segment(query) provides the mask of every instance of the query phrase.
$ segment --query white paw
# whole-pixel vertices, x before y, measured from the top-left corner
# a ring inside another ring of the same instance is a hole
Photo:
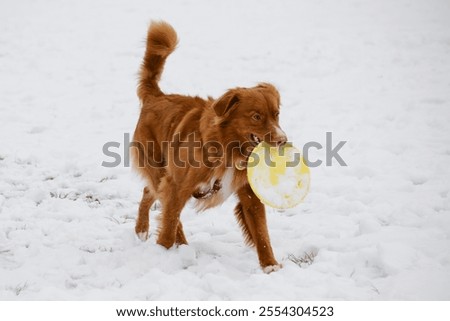
[[[137,237],[142,241],[146,241],[148,238],[148,230],[147,232],[143,232],[137,233]]]
[[[263,272],[267,274],[270,274],[268,273],[279,271],[282,267],[281,263],[276,265],[270,265],[263,268]]]

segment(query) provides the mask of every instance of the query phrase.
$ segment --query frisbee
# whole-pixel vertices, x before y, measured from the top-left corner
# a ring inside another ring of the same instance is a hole
[[[287,144],[280,147],[274,147],[262,142],[256,146],[249,157],[247,165],[247,172],[248,180],[252,189],[260,200],[265,204],[275,208],[282,209],[292,208],[300,203],[308,193],[310,184],[310,171],[301,156],[300,151],[291,144]]]

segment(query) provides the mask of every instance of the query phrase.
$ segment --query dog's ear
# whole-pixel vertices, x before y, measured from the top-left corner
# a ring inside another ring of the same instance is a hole
[[[236,92],[230,91],[229,91],[218,99],[213,105],[213,108],[217,116],[223,116],[229,112],[239,101],[239,98]]]

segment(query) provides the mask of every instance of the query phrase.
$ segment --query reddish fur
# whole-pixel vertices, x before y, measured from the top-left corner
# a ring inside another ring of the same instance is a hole
[[[169,248],[174,244],[187,244],[180,219],[180,214],[186,203],[200,187],[216,179],[223,179],[227,170],[225,160],[233,160],[234,164],[241,161],[245,161],[246,157],[238,149],[223,154],[222,165],[213,168],[205,166],[196,167],[192,166],[179,167],[174,165],[174,149],[164,150],[163,141],[169,142],[174,140],[174,135],[180,134],[183,139],[194,132],[196,141],[203,143],[214,140],[225,146],[231,141],[247,142],[251,133],[263,139],[265,134],[271,134],[273,140],[283,142],[287,139],[279,129],[278,116],[280,98],[277,90],[271,84],[263,83],[253,88],[235,88],[228,91],[221,97],[216,100],[211,98],[207,100],[197,97],[164,94],[160,89],[158,84],[167,56],[176,48],[177,36],[173,28],[165,22],[153,22],[148,31],[146,51],[140,73],[138,95],[142,103],[141,112],[134,135],[132,153],[135,167],[147,181],[140,206],[136,226],[136,233],[148,233],[149,225],[149,210],[153,202],[158,199],[162,202],[162,208],[157,243]],[[231,191],[237,194],[239,202],[235,210],[235,215],[242,229],[246,243],[256,246],[260,263],[263,268],[278,265],[271,248],[266,222],[265,209],[248,184],[246,170],[237,170],[233,167],[233,174],[231,182]],[[209,198],[198,202],[201,208],[208,208],[219,205],[227,198],[220,192]],[[201,149],[195,149],[193,155],[189,155],[185,149],[179,149],[180,158],[186,161],[190,158],[202,159]],[[148,162],[151,158],[164,160],[157,166],[147,166]],[[252,117],[256,111],[264,117],[259,122]],[[147,148],[147,142],[155,142],[154,149]]]

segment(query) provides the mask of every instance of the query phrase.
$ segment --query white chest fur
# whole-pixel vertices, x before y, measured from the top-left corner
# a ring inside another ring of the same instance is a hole
[[[225,173],[221,180],[222,186],[221,190],[219,192],[221,199],[222,197],[222,202],[226,200],[233,192],[233,186],[234,172],[234,168],[228,168],[225,172]]]
[[[234,190],[233,186],[234,174],[234,168],[228,168],[224,173],[222,177],[216,177],[211,180],[208,184],[204,184],[200,189],[204,192],[206,192],[204,197],[199,198],[196,203],[196,208],[199,210],[203,210],[214,207],[222,203],[232,194]],[[216,181],[220,181],[220,189],[215,193],[211,193],[209,196],[207,191],[211,191],[213,188],[213,186]]]

